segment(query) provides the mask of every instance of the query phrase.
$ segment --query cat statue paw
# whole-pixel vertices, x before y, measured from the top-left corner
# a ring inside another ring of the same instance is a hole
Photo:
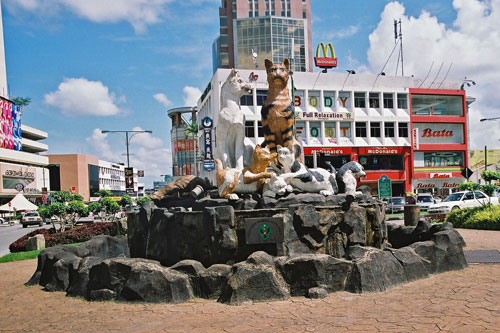
[[[275,174],[273,174],[271,178],[268,179],[264,185],[263,194],[264,197],[271,197],[275,199],[276,195],[282,196],[286,194],[287,192],[291,192],[293,191],[293,187],[286,182],[283,178]]]

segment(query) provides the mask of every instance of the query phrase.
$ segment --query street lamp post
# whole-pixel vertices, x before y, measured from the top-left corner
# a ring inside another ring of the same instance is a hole
[[[488,121],[492,121],[500,119],[500,117],[495,117],[491,118],[484,118],[480,119],[480,122]],[[485,170],[487,170],[487,146],[485,146]]]
[[[129,156],[129,147],[130,141],[134,135],[136,135],[142,133],[150,133],[151,135],[152,131],[150,130],[103,130],[100,132],[104,134],[109,133],[125,133],[126,146],[127,166],[128,167],[130,167]],[[130,136],[129,138],[129,133],[134,133]]]

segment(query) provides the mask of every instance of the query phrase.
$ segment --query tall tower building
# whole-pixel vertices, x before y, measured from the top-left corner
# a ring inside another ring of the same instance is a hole
[[[3,29],[2,11],[1,4],[1,0],[0,1],[0,96],[5,97],[3,98],[8,98],[7,79],[6,71],[5,52],[4,46]]]
[[[293,58],[292,70],[302,72],[312,71],[312,45],[310,0],[221,0],[221,6],[219,10],[220,24],[220,33],[213,44],[213,66],[214,74],[217,68],[265,69],[264,61],[271,58],[273,62],[281,62],[285,58]]]

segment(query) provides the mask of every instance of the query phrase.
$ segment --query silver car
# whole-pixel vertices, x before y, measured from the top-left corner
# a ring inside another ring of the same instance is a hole
[[[433,197],[432,194],[426,193],[422,193],[417,195],[416,203],[419,207],[421,211],[427,211],[430,206],[436,203],[436,202]]]

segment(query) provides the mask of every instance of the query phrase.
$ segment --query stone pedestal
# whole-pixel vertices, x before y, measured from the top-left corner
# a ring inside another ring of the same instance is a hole
[[[32,237],[28,238],[26,245],[26,251],[28,251],[41,250],[45,248],[45,239],[43,235],[41,234],[39,234]]]
[[[415,226],[417,225],[419,220],[420,220],[420,209],[418,205],[405,205],[404,208],[404,222],[405,226]]]

